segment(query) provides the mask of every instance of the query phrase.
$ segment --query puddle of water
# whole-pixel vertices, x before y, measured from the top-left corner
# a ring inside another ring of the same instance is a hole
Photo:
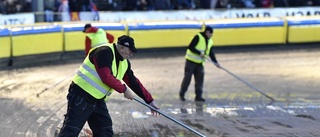
[[[132,111],[131,114],[133,118],[140,119],[148,118],[148,115],[143,114],[142,112],[136,111]]]
[[[314,104],[299,102],[290,103],[290,106],[284,102],[277,102],[276,104],[264,106],[260,104],[238,104],[240,103],[221,105],[201,103],[197,104],[198,103],[188,103],[180,105],[167,105],[167,108],[162,108],[162,112],[169,115],[185,115],[183,116],[192,115],[197,115],[201,114],[202,116],[217,117],[222,117],[220,116],[226,117],[239,116],[252,117],[264,115],[269,116],[275,116],[277,115],[282,116],[286,116],[290,115],[302,118],[306,118],[312,120],[317,119],[311,115],[313,114],[308,115],[298,112],[302,111],[303,112],[308,110],[312,110],[316,111],[320,109],[320,103],[314,103]],[[159,130],[149,130],[149,136],[154,137],[160,137],[164,135],[170,135],[174,130],[174,136],[181,137],[190,136],[190,132],[183,131],[174,128],[172,129],[163,125],[153,125]],[[207,129],[203,125],[189,121],[184,119],[182,122],[193,127],[197,127],[197,129],[201,129],[211,134],[219,135],[225,134],[211,129]],[[149,115],[151,115],[150,112],[145,112],[133,111],[131,113],[133,118],[148,118]],[[126,133],[126,135],[134,135],[141,136],[135,133]],[[173,108],[177,106],[179,108]],[[277,124],[282,124],[280,123],[274,123]]]
[[[254,107],[248,106],[236,106],[238,107],[232,106],[207,106],[207,104],[202,104],[200,105],[196,105],[196,107],[192,106],[190,106],[182,108],[172,109],[168,109],[170,113],[175,114],[204,114],[209,115],[213,117],[215,117],[223,115],[233,116],[237,116],[240,115],[236,112],[239,110],[254,111],[255,109]]]
[[[264,106],[262,105],[249,105],[251,104],[245,105],[238,104],[230,105],[215,105],[202,103],[198,104],[196,103],[192,104],[192,103],[182,105],[180,108],[171,108],[167,109],[169,113],[177,115],[181,114],[194,115],[200,114],[203,115],[215,117],[224,116],[246,116],[247,114],[254,115],[254,113],[268,113],[279,112],[288,114],[293,115],[297,115],[297,110],[302,111],[302,110],[311,109],[320,109],[320,104],[318,103],[314,104],[297,102],[295,103],[291,103],[291,105],[290,105],[283,103],[279,103],[271,105]]]

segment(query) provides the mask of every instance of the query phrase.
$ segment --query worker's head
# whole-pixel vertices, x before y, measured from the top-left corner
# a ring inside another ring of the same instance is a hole
[[[83,32],[85,33],[88,29],[92,27],[91,24],[85,24]]]
[[[206,26],[204,32],[204,34],[208,37],[206,38],[211,38],[213,34],[213,30],[212,27],[208,26]]]
[[[117,48],[121,56],[126,59],[133,55],[133,53],[136,53],[137,51],[136,47],[135,49],[134,39],[129,36],[125,35],[121,35],[123,36],[118,37],[117,46]]]

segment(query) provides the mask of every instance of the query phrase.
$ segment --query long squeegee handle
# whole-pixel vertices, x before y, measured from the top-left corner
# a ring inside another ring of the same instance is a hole
[[[219,68],[223,70],[237,79],[244,83],[248,86],[252,88],[256,91],[263,95],[269,99],[272,101],[270,102],[275,102],[275,100],[271,97],[266,94],[259,89],[254,86],[248,82],[242,79],[225,68],[221,66]],[[214,64],[214,62],[209,58],[206,59]]]
[[[142,104],[143,105],[144,105],[149,108],[155,111],[169,119],[182,126],[185,128],[186,128],[190,131],[191,131],[201,137],[206,137],[206,136],[195,130],[186,125],[179,121],[171,117],[159,110],[146,103],[145,102],[140,100],[141,99],[133,98],[134,100]]]
[[[273,101],[276,101],[274,99],[263,92],[259,89],[255,87],[246,81],[240,78],[226,69],[222,67],[220,68],[222,69],[228,73],[236,78],[246,84],[260,93],[266,97]]]

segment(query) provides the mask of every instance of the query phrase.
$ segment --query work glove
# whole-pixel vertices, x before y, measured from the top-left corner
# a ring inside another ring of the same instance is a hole
[[[132,90],[128,87],[127,88],[124,93],[124,97],[131,100],[134,98],[134,94]]]
[[[214,63],[214,64],[216,67],[221,68],[221,65],[218,63]]]
[[[201,52],[200,55],[201,58],[205,59],[206,56],[205,56],[204,52]]]
[[[153,100],[151,103],[148,104],[156,109],[160,109],[159,108]],[[151,110],[151,114],[154,116],[159,116],[160,114],[156,111],[152,109],[149,110]]]

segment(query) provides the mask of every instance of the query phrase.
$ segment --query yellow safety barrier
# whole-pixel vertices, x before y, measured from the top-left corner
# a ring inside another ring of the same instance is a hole
[[[91,25],[104,29],[115,36],[115,42],[116,38],[122,35],[129,35],[135,39],[137,49],[150,48],[179,47],[187,47],[189,43],[195,34],[203,30],[206,25],[211,26],[214,30],[214,34],[212,38],[215,46],[229,46],[248,45],[271,44],[299,43],[302,42],[320,42],[320,17],[307,17],[301,18],[288,17],[286,18],[270,18],[248,19],[227,19],[215,20],[193,21],[150,21],[146,22],[140,21],[132,22],[110,23],[95,22]],[[0,28],[0,58],[9,58],[28,55],[40,54],[81,50],[84,50],[85,38],[85,34],[82,32],[85,22],[71,22],[67,23],[59,23],[10,26]]]
[[[313,42],[320,42],[320,17],[318,16],[314,16],[316,17],[287,17],[286,19],[288,23],[288,42],[291,43]]]
[[[204,21],[205,24],[214,27],[213,41],[215,46],[227,46],[242,45],[265,44],[284,44],[286,39],[285,36],[286,30],[284,26],[285,22],[283,20],[276,18],[264,18],[260,19],[234,19],[212,20],[208,20]]]
[[[7,28],[1,28],[0,31],[0,58],[6,58],[10,57],[11,47],[11,41],[10,30]]]
[[[19,56],[29,55],[36,54],[40,54],[56,52],[61,52],[62,50],[62,36],[61,27],[56,25],[39,25],[35,24],[37,25],[23,26],[16,26],[9,28],[11,29],[12,45],[12,56],[16,57]]]
[[[149,22],[129,22],[128,25],[129,35],[135,39],[135,41],[137,48],[155,48],[176,47],[187,46],[195,34],[201,31],[202,25],[202,23],[197,21],[151,21]]]

